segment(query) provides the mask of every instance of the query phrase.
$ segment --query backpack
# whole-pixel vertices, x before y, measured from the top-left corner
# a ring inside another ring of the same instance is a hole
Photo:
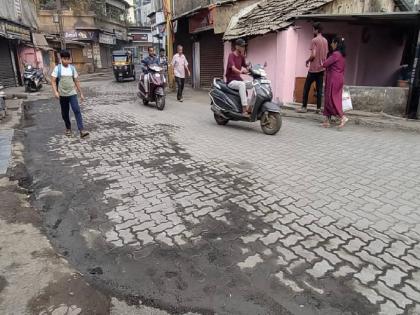
[[[58,67],[57,72],[56,82],[57,88],[61,77],[61,70],[62,64],[60,64],[56,67]],[[73,65],[69,65],[71,69],[72,73],[73,81],[74,79],[75,73],[75,69]]]

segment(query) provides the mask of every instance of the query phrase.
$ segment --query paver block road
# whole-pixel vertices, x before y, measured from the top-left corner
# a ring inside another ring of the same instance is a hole
[[[177,103],[171,95],[163,112],[139,104],[134,83],[118,84],[107,79],[85,83],[89,89],[89,96],[83,107],[86,124],[92,133],[89,139],[66,138],[55,101],[45,100],[33,103],[29,113],[33,115],[28,124],[26,145],[28,168],[34,176],[35,204],[45,212],[45,225],[56,246],[79,270],[92,276],[93,280],[124,295],[137,296],[168,311],[228,314],[348,314],[420,314],[420,150],[418,134],[374,130],[352,126],[342,131],[321,129],[316,123],[288,118],[277,136],[262,135],[258,124],[230,123],[222,128],[214,122],[205,94],[188,91],[185,103]]]

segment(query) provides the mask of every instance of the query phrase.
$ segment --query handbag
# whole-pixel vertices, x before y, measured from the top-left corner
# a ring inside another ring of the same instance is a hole
[[[348,111],[353,110],[352,102],[350,92],[346,89],[345,89],[342,94],[342,106],[343,112],[347,112]]]

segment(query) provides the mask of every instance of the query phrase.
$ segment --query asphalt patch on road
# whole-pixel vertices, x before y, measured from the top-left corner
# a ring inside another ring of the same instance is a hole
[[[75,274],[73,275],[61,277],[58,281],[51,282],[47,287],[43,289],[41,294],[31,299],[28,304],[28,308],[32,314],[69,314],[92,315],[110,314],[111,302],[110,298],[96,290],[84,281],[80,275]]]
[[[124,130],[136,130],[136,139],[142,139],[147,145],[152,139],[165,152],[157,151],[146,160],[137,162],[145,169],[151,169],[168,176],[172,174],[178,176],[166,187],[169,197],[181,191],[186,182],[202,178],[207,184],[216,183],[223,184],[225,192],[218,202],[218,209],[228,209],[226,216],[229,223],[207,217],[201,219],[199,224],[184,222],[194,236],[185,246],[171,246],[157,242],[151,245],[136,247],[128,246],[116,247],[105,241],[104,234],[114,227],[105,214],[116,206],[118,201],[103,203],[103,193],[113,180],[96,182],[83,180],[85,168],[98,162],[86,160],[69,160],[61,161],[57,152],[49,150],[47,141],[62,131],[62,125],[58,109],[49,102],[42,101],[31,106],[30,113],[34,123],[29,125],[25,142],[25,154],[29,172],[35,177],[31,188],[37,194],[47,187],[52,187],[64,194],[33,200],[34,205],[43,211],[43,223],[52,242],[59,253],[65,254],[69,262],[96,285],[135,304],[141,301],[146,305],[164,309],[174,314],[180,314],[190,311],[202,314],[342,314],[374,314],[378,310],[363,297],[335,279],[327,276],[315,284],[329,292],[325,296],[308,290],[298,294],[291,292],[272,275],[283,269],[276,262],[275,246],[269,252],[258,243],[245,245],[239,237],[252,235],[256,231],[275,232],[272,226],[230,200],[241,195],[253,199],[253,179],[235,175],[246,171],[247,167],[232,168],[220,162],[213,164],[196,162],[172,137],[177,128],[170,125],[139,126],[129,121],[114,120],[111,128],[118,128],[122,131],[105,140],[90,140],[93,146],[100,148],[112,143],[124,143],[131,140],[124,135]],[[261,255],[265,260],[251,268],[240,269],[237,265],[248,257],[249,253]],[[83,235],[83,231],[102,231],[90,247]],[[306,281],[305,275],[297,270],[294,274],[298,282]],[[185,209],[179,203],[177,213],[183,218]],[[181,163],[173,163],[174,159],[181,160]],[[99,302],[103,297],[94,296]],[[35,300],[33,309],[37,310]]]

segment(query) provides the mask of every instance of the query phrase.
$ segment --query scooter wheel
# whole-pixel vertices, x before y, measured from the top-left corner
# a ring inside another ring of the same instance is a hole
[[[162,110],[164,109],[165,105],[165,97],[161,96],[157,96],[156,99],[156,105],[157,109],[161,111]]]
[[[214,118],[217,124],[220,125],[226,125],[229,121],[229,120],[215,113],[214,114]]]
[[[265,112],[261,118],[261,122],[260,120],[262,130],[265,134],[270,135],[275,135],[280,129],[282,125],[282,118],[280,114],[281,113]]]

